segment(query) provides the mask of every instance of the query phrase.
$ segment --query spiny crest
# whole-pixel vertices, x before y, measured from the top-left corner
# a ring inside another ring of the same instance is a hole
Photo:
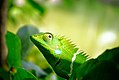
[[[62,48],[66,49],[67,51],[75,53],[78,49],[74,43],[71,43],[73,42],[69,39],[68,39],[63,36],[60,36],[58,37],[62,44]]]
[[[76,53],[78,50],[79,54],[78,55],[82,56],[88,60],[89,59],[89,55],[85,54],[87,53],[83,51],[78,49],[76,45],[70,40],[72,39],[68,39],[64,36],[57,35],[58,39],[61,41],[64,48],[65,49],[69,52]]]
[[[89,55],[85,52],[81,50],[77,52],[81,53],[79,55],[84,57],[82,58],[86,58],[84,59],[89,60],[90,59]]]
[[[88,60],[90,58],[88,54],[84,52],[81,54],[84,55]]]

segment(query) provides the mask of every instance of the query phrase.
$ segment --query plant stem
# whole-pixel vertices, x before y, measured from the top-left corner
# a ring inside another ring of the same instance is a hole
[[[5,37],[6,29],[5,28],[7,16],[7,0],[0,0],[0,67],[2,67],[6,69],[7,69],[6,58],[7,60],[7,49]]]

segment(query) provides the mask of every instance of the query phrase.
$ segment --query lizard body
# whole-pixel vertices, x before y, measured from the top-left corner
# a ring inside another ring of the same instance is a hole
[[[52,34],[48,32],[44,33],[37,34],[30,36],[31,40],[38,48],[44,56],[55,72],[59,76],[69,80],[119,80],[119,47],[115,48],[111,50],[107,50],[102,54],[96,58],[95,59],[91,59],[87,58],[87,55],[83,52],[78,49],[70,40],[68,40],[63,36],[59,36]]]
[[[37,46],[46,59],[52,67],[53,69],[56,73],[57,74],[62,77],[68,79],[72,73],[72,71],[73,71],[79,66],[87,60],[87,56],[81,51],[79,51],[77,47],[69,40],[68,40],[63,36],[59,36],[52,34],[48,32],[44,33],[42,33],[34,35],[31,36],[31,39],[33,43]]]

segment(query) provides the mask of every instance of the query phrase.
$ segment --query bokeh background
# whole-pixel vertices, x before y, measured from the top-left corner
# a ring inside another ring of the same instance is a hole
[[[63,35],[72,40],[79,48],[80,49],[84,51],[91,57],[96,57],[106,50],[106,49],[110,49],[119,46],[119,1],[117,0],[9,0],[8,5],[8,13],[7,26],[7,30],[12,32],[15,33],[17,32],[19,28],[25,25],[31,25],[35,27],[37,27],[40,32],[50,32],[59,35]],[[34,47],[28,52],[30,53],[26,59],[27,60],[33,62],[34,62],[42,68],[44,68],[44,69],[48,66],[47,62],[44,58],[40,53],[36,47]]]

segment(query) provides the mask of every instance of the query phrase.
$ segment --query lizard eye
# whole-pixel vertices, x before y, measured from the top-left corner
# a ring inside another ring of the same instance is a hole
[[[43,40],[47,42],[51,41],[53,39],[53,35],[50,33],[45,33],[43,37]]]

